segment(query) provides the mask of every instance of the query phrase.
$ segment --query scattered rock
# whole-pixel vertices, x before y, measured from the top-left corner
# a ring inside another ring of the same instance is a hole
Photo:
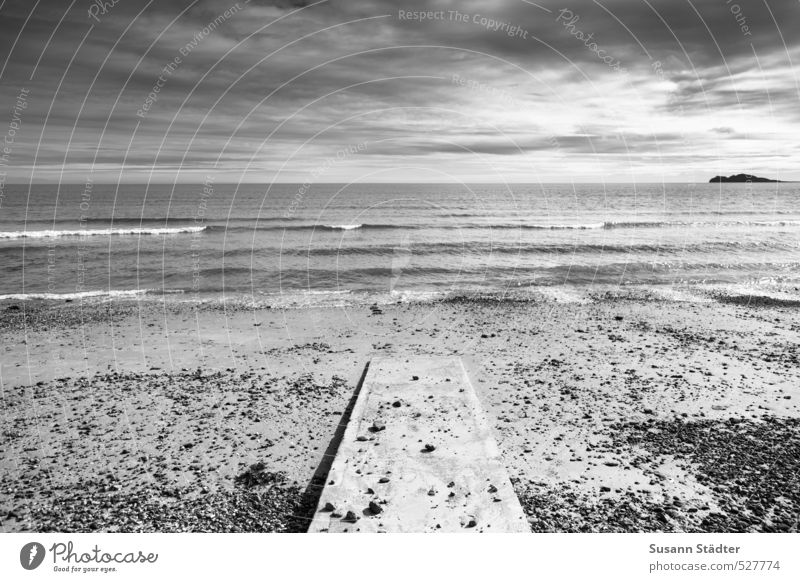
[[[351,510],[348,510],[345,515],[342,521],[347,522],[354,523],[359,519],[357,515]]]

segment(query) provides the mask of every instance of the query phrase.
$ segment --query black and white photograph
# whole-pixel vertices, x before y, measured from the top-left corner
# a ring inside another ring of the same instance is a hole
[[[800,509],[800,2],[791,0],[0,0],[0,542],[0,578],[82,574],[109,579],[167,579],[180,551],[165,544],[217,541],[220,555],[195,550],[197,573],[235,559],[237,539],[273,554],[311,563],[317,550],[367,554],[409,580],[417,542],[448,562],[479,563],[511,544],[560,563],[561,574],[588,572],[603,580],[733,575],[795,580]],[[570,544],[610,557],[623,550],[639,561],[622,571],[583,560]],[[391,534],[344,542],[325,536],[279,536],[322,533]],[[298,572],[265,569],[269,579],[300,579]],[[336,576],[370,578],[344,564]]]

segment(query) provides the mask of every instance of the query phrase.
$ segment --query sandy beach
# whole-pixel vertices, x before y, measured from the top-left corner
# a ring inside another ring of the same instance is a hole
[[[292,309],[253,309],[247,305],[169,301],[5,301],[0,304],[2,404],[0,518],[1,531],[304,531],[316,503],[326,462],[366,363],[377,354],[412,358],[421,354],[463,356],[533,531],[797,531],[800,514],[800,317],[796,302],[764,298],[728,297],[704,301],[668,301],[645,294],[598,293],[583,301],[515,301],[492,298],[458,298],[432,303]]]

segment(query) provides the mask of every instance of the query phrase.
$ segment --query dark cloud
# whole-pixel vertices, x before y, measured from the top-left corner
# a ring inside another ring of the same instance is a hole
[[[0,47],[8,60],[0,82],[0,96],[8,114],[21,88],[31,91],[12,159],[18,179],[27,179],[35,161],[37,178],[52,178],[66,159],[65,175],[79,180],[94,161],[106,168],[125,163],[131,168],[155,166],[155,175],[171,179],[175,168],[214,165],[233,176],[253,154],[266,180],[287,155],[309,140],[293,163],[302,168],[347,142],[374,141],[365,158],[387,160],[407,156],[426,156],[433,163],[473,152],[519,160],[521,154],[555,155],[574,172],[587,164],[585,156],[603,155],[660,160],[659,174],[682,171],[680,166],[664,170],[664,152],[677,156],[687,143],[708,147],[708,167],[714,167],[727,147],[738,156],[751,143],[770,139],[775,160],[797,150],[789,136],[798,133],[800,92],[794,64],[800,60],[800,4],[773,0],[751,3],[716,0],[577,0],[567,3],[540,1],[541,9],[520,0],[433,0],[341,2],[182,0],[173,2],[122,0],[94,19],[88,12],[91,2],[66,3],[53,0],[5,2],[0,10]],[[159,94],[145,115],[138,114],[156,85]],[[412,15],[420,11],[437,14],[422,21]]]

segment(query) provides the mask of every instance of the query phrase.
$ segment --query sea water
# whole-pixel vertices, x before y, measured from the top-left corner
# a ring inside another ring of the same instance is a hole
[[[91,184],[85,185],[7,185],[0,209],[0,295],[3,299],[105,297],[179,296],[188,299],[249,298],[279,305],[331,301],[422,300],[454,294],[532,292],[558,297],[578,296],[590,289],[642,288],[667,296],[711,288],[761,287],[792,292],[800,283],[800,184],[736,184],[179,184]]]

